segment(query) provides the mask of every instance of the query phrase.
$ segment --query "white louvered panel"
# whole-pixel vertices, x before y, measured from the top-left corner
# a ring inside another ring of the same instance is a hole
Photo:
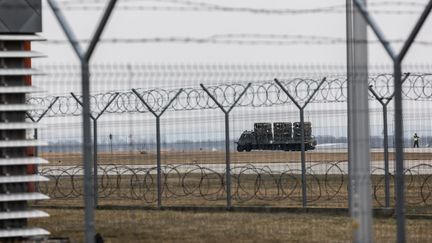
[[[40,175],[36,175],[34,174],[32,175],[23,175],[5,176],[0,176],[0,183],[6,184],[7,183],[18,183],[35,182],[39,182],[48,181],[50,180],[46,177]]]
[[[33,122],[11,122],[3,123],[4,122],[0,123],[0,130],[9,130],[28,129],[34,129],[41,128],[40,124]]]
[[[32,218],[49,217],[49,214],[46,213],[42,211],[33,209],[29,209],[29,210],[18,211],[0,212],[0,220],[19,219],[28,218]]]
[[[33,86],[0,86],[0,93],[6,94],[10,94],[27,93],[33,93],[40,92],[40,90]]]
[[[9,111],[24,111],[37,110],[41,110],[45,107],[39,105],[27,104],[0,104],[0,111],[4,111],[2,112]]]
[[[43,72],[40,71],[36,69],[28,68],[21,68],[17,69],[13,68],[10,69],[6,68],[0,68],[0,76],[18,76],[37,75],[43,75]]]
[[[0,143],[0,148],[4,148],[23,147],[30,147],[43,146],[47,146],[47,142],[38,140],[30,139],[26,140],[1,140]]]
[[[19,201],[38,200],[44,200],[49,199],[49,197],[41,193],[34,192],[30,192],[28,193],[16,193],[4,194],[0,194],[0,202],[8,202]]]
[[[27,204],[15,203],[15,202],[45,200],[50,198],[48,196],[38,192],[27,192],[23,186],[21,191],[11,192],[20,189],[14,186],[14,184],[23,183],[21,184],[49,181],[47,177],[36,174],[27,174],[25,171],[26,165],[36,165],[49,163],[48,161],[40,158],[34,157],[7,158],[8,154],[5,154],[6,158],[0,158],[0,166],[2,169],[2,175],[0,175],[0,185],[5,193],[0,194],[0,201],[3,210],[0,214],[0,219],[8,228],[0,230],[0,241],[15,237],[22,238],[37,236],[50,235],[48,231],[38,228],[27,228],[26,220],[13,221],[17,219],[23,219],[45,217],[50,216],[41,210],[27,209]],[[14,137],[13,130],[28,130],[41,128],[38,124],[23,120],[15,122],[7,122],[5,117],[0,124],[0,131],[2,131],[2,140],[0,140],[0,149],[9,148],[32,148],[42,146],[46,146],[48,142],[31,139],[9,140],[7,136]],[[46,56],[38,52],[29,50],[1,50],[0,57],[4,63],[3,68],[0,68],[0,77],[17,76],[43,75],[42,71],[32,68],[7,68],[17,59],[23,62],[25,58],[37,58]],[[23,112],[35,110],[42,110],[46,108],[37,104],[32,104],[9,102],[7,98],[0,106],[0,112]],[[21,98],[25,94],[39,92],[38,89],[32,86],[9,86],[7,79],[1,79],[7,83],[0,85],[0,94],[11,94]],[[0,35],[0,41],[34,41],[45,40],[41,37],[33,34],[20,34],[18,35]],[[22,169],[22,174],[16,175],[14,170],[9,171],[9,166],[16,166]]]
[[[44,55],[41,53],[33,51],[0,51],[0,58],[31,58],[46,57],[46,55]]]
[[[41,158],[35,157],[25,157],[21,158],[4,159],[0,159],[0,166],[20,165],[29,165],[33,164],[37,165],[40,164],[46,164],[50,163],[46,160]]]
[[[39,236],[49,235],[51,234],[47,231],[43,229],[39,228],[19,228],[15,229],[4,229],[0,230],[0,238],[7,238],[20,237]]]
[[[46,40],[45,38],[39,35],[33,34],[9,34],[11,35],[5,34],[1,34],[0,37],[0,41],[42,41]]]

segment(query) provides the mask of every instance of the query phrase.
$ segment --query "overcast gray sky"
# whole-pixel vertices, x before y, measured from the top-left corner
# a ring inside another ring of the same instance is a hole
[[[216,35],[238,34],[323,36],[345,38],[345,14],[342,8],[328,13],[278,14],[255,14],[250,12],[202,11],[179,11],[143,10],[138,6],[169,7],[188,6],[192,3],[204,3],[217,4],[224,7],[240,7],[258,9],[309,9],[332,6],[343,6],[346,1],[338,0],[265,0],[239,0],[235,1],[219,0],[174,1],[120,0],[102,38],[159,38],[178,37],[205,38]],[[97,48],[93,61],[98,62],[154,62],[158,63],[181,62],[207,62],[211,63],[252,62],[300,63],[311,64],[319,63],[338,64],[345,64],[345,44],[304,44],[300,43],[288,45],[257,45],[176,43],[161,43],[115,44],[103,43]],[[421,12],[426,0],[403,1],[368,1],[372,9],[379,10],[373,14],[381,28],[389,39],[405,39]],[[89,10],[69,9],[78,6],[104,6],[105,0],[78,1],[74,0],[58,0],[77,36],[84,39],[91,35],[101,14],[101,9]],[[35,49],[42,51],[50,56],[42,62],[55,62],[60,61],[69,62],[76,61],[71,48],[65,44],[54,45],[45,43],[35,45]],[[44,1],[43,22],[43,35],[49,40],[66,39],[48,6]],[[412,63],[429,63],[432,52],[431,46],[415,45],[408,55],[406,61]],[[369,48],[371,63],[389,63],[385,53],[380,45],[374,44]],[[417,40],[432,40],[432,18],[429,18]],[[382,10],[392,10],[411,11],[408,13],[383,13]],[[368,39],[376,40],[371,32]],[[396,44],[397,50],[401,44]]]
[[[247,0],[228,1],[224,0],[213,1],[207,0],[119,0],[115,11],[101,39],[145,39],[151,41],[144,43],[100,43],[92,60],[95,63],[158,63],[162,64],[179,63],[207,63],[240,64],[251,63],[266,64],[271,63],[294,64],[329,64],[344,65],[346,60],[345,31],[345,13],[343,7],[346,1],[340,0]],[[427,0],[384,1],[368,1],[378,24],[389,39],[406,39],[415,22],[420,15]],[[48,58],[34,61],[36,64],[47,63],[79,63],[68,43],[54,44],[49,41],[59,41],[66,39],[46,2],[44,1],[43,20],[43,35],[49,40],[45,43],[35,43],[33,49],[47,54]],[[92,82],[92,93],[110,90],[123,90],[133,88],[166,87],[183,85],[189,88],[192,84],[197,87],[198,82],[202,82],[202,76],[183,77],[179,78],[158,73],[147,76],[142,76],[131,82],[123,77],[111,78],[109,73],[100,83]],[[101,7],[105,7],[106,0],[58,0],[65,14],[79,39],[89,39],[101,15]],[[338,38],[337,44],[315,43],[313,38],[300,39],[291,44],[279,45],[269,44],[249,45],[181,42],[173,43],[166,41],[158,43],[153,40],[159,38],[163,39],[206,38],[218,36],[217,40],[230,40],[251,41],[258,40],[281,41],[294,40],[290,38],[274,39],[274,36],[310,36]],[[315,130],[314,134],[331,134],[344,137],[345,129],[339,129],[346,124],[345,117],[331,114],[324,119],[316,112],[330,108],[328,104],[309,106],[307,117],[313,122]],[[65,94],[72,91],[80,93],[78,76],[70,77],[50,75],[36,79],[35,85],[43,88],[49,94]],[[405,63],[416,64],[431,64],[432,45],[415,44],[407,56]],[[203,3],[216,4],[222,8],[250,8],[249,11],[174,11],[141,9],[146,6],[151,8],[197,6],[202,9]],[[266,11],[290,9],[313,9],[323,7],[333,7],[333,11],[322,13],[283,14],[261,14],[253,13],[254,8]],[[389,59],[380,44],[370,44],[369,49],[370,63],[390,65]],[[417,131],[430,130],[429,115],[415,122],[410,115],[406,123],[408,134],[412,133],[411,128]],[[429,17],[417,40],[432,42],[432,17]],[[244,80],[251,81],[255,78],[274,79],[273,72],[259,77],[242,76]],[[381,127],[376,125],[371,127],[373,135],[381,134]],[[373,124],[381,124],[381,115],[371,117]],[[251,126],[247,124],[235,128],[238,133]],[[100,8],[95,10],[78,10],[83,6]],[[410,109],[415,107],[411,104],[408,110],[421,114],[422,110]],[[376,102],[371,102],[371,109],[380,109]],[[345,109],[345,104],[333,104],[339,109]],[[368,40],[377,41],[370,31]],[[228,76],[224,76],[220,81],[229,82]],[[395,43],[395,48],[399,49],[402,43]],[[296,109],[292,107],[290,114],[296,114]],[[175,125],[165,129],[179,129]],[[270,121],[266,115],[261,121]],[[100,134],[112,132],[109,125],[108,130]],[[286,116],[286,111],[277,114]],[[427,105],[423,105],[418,109],[424,109]],[[295,115],[289,121],[296,120]],[[188,121],[184,124],[196,124]],[[61,131],[66,132],[62,126]],[[317,70],[307,70],[313,72]]]

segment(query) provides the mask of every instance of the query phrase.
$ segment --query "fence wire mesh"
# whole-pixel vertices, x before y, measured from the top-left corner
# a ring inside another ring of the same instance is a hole
[[[359,226],[348,215],[349,199],[349,170],[347,88],[346,65],[322,64],[300,65],[298,60],[290,64],[273,62],[250,63],[232,62],[174,62],[163,49],[164,55],[150,53],[146,61],[152,58],[163,62],[145,63],[131,61],[104,63],[95,62],[90,65],[90,114],[92,150],[91,160],[84,163],[97,165],[97,169],[92,171],[95,188],[95,230],[112,241],[184,241],[193,242],[207,239],[249,241],[347,242],[353,239],[352,233]],[[49,146],[38,149],[40,156],[49,160],[50,164],[39,167],[39,173],[50,178],[49,182],[38,183],[38,190],[50,196],[51,200],[36,205],[51,208],[51,220],[34,220],[35,224],[51,228],[54,235],[65,235],[73,240],[82,239],[82,209],[85,205],[82,121],[85,94],[81,90],[81,64],[50,62],[35,65],[48,75],[34,77],[34,84],[47,92],[27,97],[28,104],[42,104],[45,109],[27,113],[27,118],[43,126],[29,135],[48,141]],[[404,63],[402,77],[404,163],[406,217],[406,241],[411,242],[431,242],[432,187],[431,134],[429,104],[432,94],[432,70],[430,64]],[[379,242],[393,242],[399,239],[395,209],[396,205],[395,128],[399,121],[395,121],[393,64],[368,65],[370,140],[370,172],[373,213],[373,240]],[[184,47],[199,45],[206,47],[189,53],[195,54],[212,46],[224,46],[224,56],[239,46],[275,48],[303,46],[330,53],[340,47],[345,50],[346,38],[316,34],[275,34],[270,31],[246,31],[242,33],[212,33],[205,28],[199,36],[174,34],[150,36],[108,34],[100,40],[102,53],[113,47],[120,46],[120,56],[136,50],[137,45]],[[123,0],[116,4],[116,11],[132,15],[142,12],[202,16],[206,14],[234,15],[249,18],[279,18],[289,16],[307,18],[314,15],[327,16],[344,13],[346,6],[339,3],[322,7],[287,8],[249,7],[203,1],[145,1]],[[368,1],[368,11],[375,16],[415,17],[421,14],[426,3],[414,1]],[[106,1],[77,1],[61,0],[57,6],[74,16],[105,9]],[[69,42],[55,35],[39,47],[60,50]],[[353,40],[373,46],[370,56],[372,63],[383,62],[375,56],[380,39]],[[429,34],[414,43],[414,47],[431,48]],[[388,43],[401,45],[406,39],[392,36]],[[92,39],[79,36],[75,43],[92,43]],[[60,220],[67,215],[69,221]],[[421,63],[424,55],[418,55]]]
[[[273,79],[254,80],[245,92],[249,80],[218,79],[212,80],[200,74],[200,80],[195,80],[195,72],[188,70],[181,84],[165,88],[149,87],[138,79],[122,84],[122,89],[117,89],[117,83],[108,82],[94,74],[94,91],[103,86],[104,92],[91,92],[92,127],[96,133],[97,148],[94,152],[98,167],[97,183],[98,205],[102,207],[156,207],[158,203],[157,156],[157,120],[150,110],[159,115],[165,107],[167,111],[160,116],[161,190],[160,200],[163,207],[226,207],[227,189],[224,114],[217,105],[197,83],[201,80],[211,80],[203,83],[225,110],[234,105],[229,118],[230,169],[232,206],[237,207],[247,207],[302,208],[302,176],[300,147],[285,150],[278,147],[248,151],[238,150],[238,143],[243,132],[254,130],[254,123],[299,122],[299,110]],[[324,71],[320,74],[285,74],[278,77],[285,88],[296,102],[302,104],[311,98],[304,111],[305,122],[312,125],[311,134],[318,144],[305,152],[307,204],[309,208],[348,208],[348,156],[347,141],[346,76]],[[49,182],[39,183],[39,190],[53,198],[43,206],[72,206],[83,205],[83,173],[81,147],[81,116],[80,94],[69,87],[64,87],[64,91],[55,92],[55,95],[38,95],[28,98],[28,102],[34,104],[45,104],[46,110],[27,114],[36,122],[43,124],[43,128],[38,130],[38,136],[49,141],[49,146],[40,149],[39,154],[51,161],[50,166],[40,166],[40,173],[51,178]],[[407,162],[405,168],[407,213],[427,215],[431,213],[431,178],[432,166],[428,160],[429,154],[429,115],[425,113],[419,118],[419,109],[409,109],[405,116],[408,134],[416,132],[421,135],[420,148],[407,148],[405,154]],[[386,203],[383,143],[383,109],[371,91],[369,98],[371,126],[371,170],[373,206],[377,209],[384,208]],[[430,93],[424,87],[432,81],[432,76],[424,72],[407,73],[404,85],[404,102],[408,108],[427,104]],[[387,109],[388,121],[390,207],[395,206],[393,152],[393,107],[390,101]],[[369,82],[376,95],[385,99],[392,96],[392,75],[387,73],[369,75]],[[376,239],[394,240],[394,221],[387,218],[381,226],[379,219],[375,224]],[[413,225],[408,221],[408,231],[418,232],[428,239],[423,230],[429,223],[428,219],[419,225],[415,219]],[[53,75],[58,80],[69,79],[70,75],[62,76],[52,74],[35,80],[35,84],[49,83]],[[163,82],[172,83],[162,67],[154,76]],[[56,70],[55,65],[40,67],[47,70]],[[413,139],[408,135],[405,143],[410,147]],[[118,70],[122,68],[113,65],[106,70]],[[129,72],[137,73],[130,67]],[[323,85],[318,86],[324,77]],[[235,67],[230,67],[235,74]]]

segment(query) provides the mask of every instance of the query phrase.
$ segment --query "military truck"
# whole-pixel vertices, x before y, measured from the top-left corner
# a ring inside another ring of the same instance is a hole
[[[301,151],[301,122],[277,122],[273,124],[273,131],[271,123],[255,123],[253,132],[247,130],[242,133],[239,139],[236,143],[238,152],[242,152],[244,151],[249,152],[253,150],[273,150],[296,151]],[[304,138],[305,150],[314,150],[317,143],[315,139],[312,135],[312,131],[311,122],[304,122]]]

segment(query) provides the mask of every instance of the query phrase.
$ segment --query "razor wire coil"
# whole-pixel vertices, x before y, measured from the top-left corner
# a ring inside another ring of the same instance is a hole
[[[245,202],[253,200],[266,201],[289,201],[301,203],[301,171],[288,166],[275,170],[267,166],[259,166],[252,164],[232,166],[232,198],[238,202]],[[223,200],[226,196],[225,171],[218,171],[207,166],[194,163],[195,164],[166,165],[162,166],[163,199],[174,199],[190,197],[211,201]],[[156,166],[150,166],[145,167],[121,165],[98,166],[98,194],[100,198],[109,199],[119,199],[139,200],[149,203],[153,203],[157,201]],[[316,162],[307,167],[308,202],[317,203],[346,200],[348,196],[346,185],[348,175],[343,164],[347,161],[337,161],[333,162]],[[39,191],[43,192],[56,199],[65,199],[82,198],[83,168],[79,166],[71,166],[66,168],[60,167],[43,168],[38,172],[52,181],[39,183]],[[407,204],[412,205],[432,205],[432,175],[419,172],[432,171],[432,164],[419,164],[405,169],[407,196]],[[376,205],[384,206],[384,182],[383,167],[371,167],[372,181],[372,196]],[[326,169],[323,173],[319,168],[325,163]],[[392,173],[390,180],[394,180]]]
[[[240,107],[268,107],[293,103],[274,81],[263,81],[261,82],[253,82],[251,86],[236,105]],[[119,94],[105,112],[113,114],[118,113],[145,113],[147,109],[132,91],[110,91],[110,92],[94,94],[90,97],[92,113],[96,114],[100,113],[114,96]],[[82,114],[82,109],[79,103],[70,94],[61,96],[29,97],[27,103],[42,105],[47,107],[58,97],[56,101],[45,114],[43,110],[33,111],[29,114],[33,117],[39,117],[43,114],[48,117],[71,116],[78,116]],[[182,111],[208,109],[214,109],[219,108],[202,89],[193,87],[183,89],[179,95],[167,109],[173,111]],[[431,100],[432,96],[432,74],[410,74],[403,85],[403,99],[419,101]],[[315,103],[347,102],[347,81],[345,77],[328,77],[310,102]],[[297,78],[280,81],[299,104],[305,102],[313,93],[321,80],[310,78]],[[224,107],[230,107],[238,96],[246,87],[247,83],[224,83],[207,87],[209,90]],[[159,112],[177,93],[179,89],[137,89],[141,96],[154,111]],[[393,77],[389,74],[369,76],[369,84],[373,86],[377,94],[384,98],[393,96]],[[371,94],[369,99],[374,99]]]

